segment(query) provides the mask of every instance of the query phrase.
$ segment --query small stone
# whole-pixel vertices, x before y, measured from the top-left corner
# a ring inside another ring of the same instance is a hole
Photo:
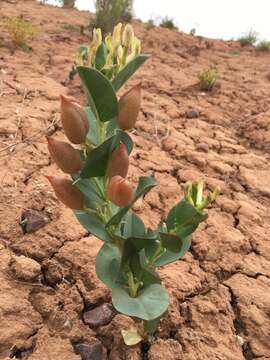
[[[50,218],[45,214],[41,211],[39,211],[31,209],[26,209],[28,210],[24,210],[21,216],[20,226],[21,225],[25,233],[29,233],[34,232],[45,226],[46,224],[50,222]]]
[[[37,278],[41,273],[41,267],[39,263],[32,259],[22,255],[20,256],[13,256],[9,264],[12,271],[14,272],[16,277],[23,280],[28,281],[32,281],[37,279]]]
[[[202,151],[206,153],[209,151],[209,146],[205,143],[199,143],[196,145],[196,149],[199,151]]]
[[[89,341],[81,343],[75,344],[74,347],[75,353],[81,356],[82,360],[100,360],[102,359],[103,349],[102,344],[99,340],[95,338],[91,338]]]
[[[104,304],[86,312],[83,314],[83,318],[86,324],[87,324],[91,327],[95,328],[101,326],[107,325],[112,319],[114,317],[114,313],[111,305],[107,303],[104,303]]]
[[[190,111],[186,111],[185,116],[186,114],[186,118],[190,119],[197,118],[200,116],[200,112],[197,110],[188,110]]]

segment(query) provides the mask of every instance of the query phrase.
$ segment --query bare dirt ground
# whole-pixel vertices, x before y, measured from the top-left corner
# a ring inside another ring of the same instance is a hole
[[[45,177],[58,171],[49,158],[44,134],[54,134],[59,138],[64,138],[59,122],[59,97],[61,93],[77,97],[82,104],[85,100],[78,79],[66,84],[65,80],[72,66],[75,50],[89,39],[88,35],[80,35],[78,31],[62,29],[64,24],[87,25],[89,14],[40,5],[32,1],[0,1],[0,16],[22,15],[32,21],[37,30],[30,52],[14,49],[7,34],[1,33],[0,62],[0,215],[0,359],[18,358],[25,360],[79,360],[82,356],[75,354],[76,344],[95,344],[100,351],[84,359],[216,360],[270,359],[270,212],[270,174],[269,163],[270,141],[270,96],[269,55],[256,53],[253,49],[240,50],[237,43],[203,39],[159,28],[150,29],[138,22],[134,23],[136,33],[142,40],[144,51],[152,54],[152,58],[129,83],[128,87],[143,80],[143,104],[136,130],[132,135],[136,145],[131,161],[130,180],[135,183],[140,175],[154,173],[160,185],[134,208],[149,226],[154,226],[182,194],[182,185],[187,181],[205,177],[208,190],[221,186],[222,194],[215,205],[209,210],[209,220],[194,234],[192,247],[184,259],[160,269],[161,276],[170,294],[170,308],[162,320],[153,343],[129,348],[124,345],[119,330],[132,324],[132,320],[117,313],[107,325],[91,328],[83,320],[83,312],[110,300],[110,292],[96,277],[94,267],[95,258],[101,242],[86,233],[76,220],[71,211],[57,201]],[[219,85],[211,93],[202,93],[197,86],[197,73],[212,64],[216,65],[220,73]],[[33,209],[46,218],[44,226],[32,233],[24,233],[19,223],[24,209]]]

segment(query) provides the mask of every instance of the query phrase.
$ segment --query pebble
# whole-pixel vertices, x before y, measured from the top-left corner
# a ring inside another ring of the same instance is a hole
[[[114,312],[110,303],[104,303],[104,304],[86,312],[83,315],[84,322],[90,326],[91,327],[95,328],[101,326],[107,325],[112,319],[114,316]]]
[[[188,119],[198,118],[200,115],[199,111],[197,110],[189,110],[188,112],[187,110],[185,114]]]
[[[20,223],[25,233],[29,233],[34,232],[45,226],[46,224],[50,222],[50,220],[48,216],[41,211],[39,211],[31,209],[28,209],[24,210],[21,216],[21,220]]]
[[[102,344],[99,340],[95,338],[91,338],[89,341],[81,343],[75,344],[74,347],[75,353],[81,356],[82,360],[101,360],[103,351]]]

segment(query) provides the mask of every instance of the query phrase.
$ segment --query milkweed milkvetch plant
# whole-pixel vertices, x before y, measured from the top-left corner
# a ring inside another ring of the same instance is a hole
[[[166,218],[161,220],[156,230],[147,228],[139,216],[132,212],[132,207],[139,198],[145,196],[157,183],[153,176],[140,176],[136,190],[128,180],[129,156],[133,148],[133,142],[127,131],[134,127],[139,113],[141,98],[141,84],[135,85],[118,100],[117,92],[150,56],[140,52],[140,42],[134,35],[132,27],[127,24],[123,31],[119,23],[103,42],[100,29],[95,29],[92,42],[78,62],[77,69],[88,100],[88,106],[82,107],[71,98],[61,96],[61,119],[64,132],[70,143],[59,141],[53,138],[48,138],[48,148],[53,159],[64,173],[69,174],[71,178],[52,176],[48,178],[58,198],[67,206],[74,210],[74,214],[87,231],[104,242],[96,258],[96,271],[98,278],[112,290],[112,303],[117,311],[135,318],[139,327],[122,331],[126,344],[135,344],[149,334],[153,334],[161,317],[167,310],[169,303],[168,293],[162,285],[156,269],[182,258],[191,245],[191,236],[201,222],[208,218],[204,210],[218,195],[219,190],[203,195],[203,180],[186,184],[184,198],[171,208]]]

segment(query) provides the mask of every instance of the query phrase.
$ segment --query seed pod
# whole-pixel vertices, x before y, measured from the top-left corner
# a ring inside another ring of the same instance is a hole
[[[125,179],[120,176],[114,176],[110,181],[107,188],[107,193],[108,199],[116,205],[120,207],[126,206],[131,203],[134,194],[133,189],[130,183]]]
[[[82,161],[78,150],[74,149],[70,144],[65,142],[59,141],[49,137],[47,137],[48,144],[48,148],[52,158],[62,171],[66,173],[71,174],[78,172],[82,167]]]
[[[141,83],[139,83],[122,96],[119,101],[119,112],[117,120],[118,125],[120,129],[124,130],[128,130],[134,127],[139,113],[141,101]]]
[[[121,176],[122,178],[126,178],[128,172],[129,164],[129,157],[125,144],[121,143],[119,146],[116,150],[114,150],[109,161],[107,169],[107,175],[109,179],[117,175]]]
[[[47,176],[47,177],[51,184],[54,190],[56,195],[61,202],[62,202],[68,207],[72,209],[83,209],[84,203],[84,196],[82,192],[77,188],[73,185],[71,180],[61,177],[51,176]]]
[[[61,120],[65,134],[70,141],[75,144],[80,144],[84,143],[87,134],[89,130],[89,126],[86,114],[83,108],[78,104],[71,99],[62,95],[61,98]]]

